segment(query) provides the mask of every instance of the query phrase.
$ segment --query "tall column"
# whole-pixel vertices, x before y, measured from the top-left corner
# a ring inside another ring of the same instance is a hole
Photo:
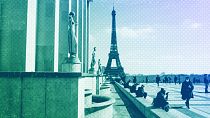
[[[83,64],[84,66],[83,61],[84,63],[83,58],[83,26],[84,22],[83,24],[84,20],[83,13],[84,13],[83,8],[84,10],[84,6],[83,3],[84,5],[84,0],[79,0],[79,17],[78,21],[79,19],[78,24],[78,57],[81,62],[81,66],[82,72],[84,72],[83,69]]]
[[[27,32],[26,36],[27,40],[26,45],[26,64],[25,71],[28,72],[34,72],[35,70],[35,56],[36,40],[36,27],[37,11],[37,0],[28,0],[27,18]]]
[[[72,11],[75,13],[74,22],[75,20],[76,24],[78,23],[79,15],[79,0],[72,0],[71,3],[71,10],[69,10],[69,12]],[[78,36],[78,25],[74,25],[76,26],[75,29],[76,36]]]
[[[25,0],[1,0],[0,3],[1,8],[0,15],[1,19],[0,24],[0,71],[25,71],[26,48],[26,40],[27,20],[27,1]]]
[[[85,51],[84,49],[84,63],[85,61],[84,66],[85,64],[84,68],[84,72],[87,73],[88,73],[89,63],[89,33],[90,25],[89,27],[90,22],[89,24],[90,20],[90,16],[89,18],[90,14],[90,7],[89,9],[90,5],[90,2],[93,2],[93,0],[87,0],[87,4],[86,15],[86,27],[85,25],[86,29],[86,38],[84,42],[85,42],[84,47]]]
[[[58,61],[59,53],[58,54],[59,48],[59,21],[60,23],[59,14],[60,4],[60,0],[55,0],[55,26],[54,41],[54,72],[58,72],[58,64],[59,66],[58,62],[60,61]]]
[[[36,65],[35,70],[38,71],[54,71],[54,39],[55,21],[55,0],[38,0],[38,4],[37,19],[37,31],[36,50]]]
[[[59,24],[59,28],[58,29],[59,33],[57,34],[59,34],[58,38],[59,36],[58,47],[58,71],[61,72],[62,70],[62,64],[65,60],[65,59],[68,55],[68,19],[69,9],[70,5],[68,4],[71,4],[71,0],[70,1],[68,0],[58,0],[59,2],[59,7],[56,7],[57,10],[59,10],[59,22],[58,20]]]
[[[87,0],[83,0],[84,4],[83,7],[84,5],[83,13],[84,11],[83,16],[83,20],[84,18],[83,23],[83,73],[88,73],[88,64],[87,66],[88,62],[87,51],[88,50],[87,45],[88,45],[87,42],[88,44],[87,39],[87,7],[88,1]]]

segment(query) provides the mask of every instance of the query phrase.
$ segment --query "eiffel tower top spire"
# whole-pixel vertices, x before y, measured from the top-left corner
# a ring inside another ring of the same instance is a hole
[[[111,49],[110,47],[111,51],[117,51],[117,43],[116,30],[116,20],[115,15],[116,17],[116,12],[114,8],[114,4],[113,6],[112,15],[112,28],[111,41]]]

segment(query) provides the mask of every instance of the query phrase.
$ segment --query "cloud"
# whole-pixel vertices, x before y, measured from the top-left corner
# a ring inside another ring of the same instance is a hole
[[[193,29],[197,29],[201,27],[201,24],[199,23],[192,23],[190,27]]]
[[[119,35],[119,37],[126,38],[138,38],[144,36],[153,32],[154,32],[154,29],[150,27],[140,28],[135,28],[125,27],[121,27],[117,29],[117,35]]]
[[[192,21],[194,20],[187,19],[185,20],[184,21],[182,25],[182,27],[184,27],[186,29],[198,29],[202,27],[202,24],[198,22]]]

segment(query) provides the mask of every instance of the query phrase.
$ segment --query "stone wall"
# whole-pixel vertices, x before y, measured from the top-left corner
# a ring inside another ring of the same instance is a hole
[[[81,117],[77,114],[84,114],[84,109],[84,105],[79,105],[81,101],[78,97],[80,93],[79,92],[79,86],[78,84],[80,80],[78,79],[81,74],[79,73],[28,73],[24,72],[22,73],[18,72],[14,73],[10,73],[0,72],[0,111],[0,117],[11,117],[40,118],[46,117],[53,118],[74,118]],[[77,108],[82,106],[83,108]]]

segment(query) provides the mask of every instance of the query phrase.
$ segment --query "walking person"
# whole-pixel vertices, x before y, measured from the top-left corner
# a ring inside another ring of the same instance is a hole
[[[148,76],[146,76],[146,83],[148,83]]]
[[[192,97],[193,99],[193,91],[194,87],[192,83],[189,78],[190,77],[186,77],[184,82],[182,84],[181,91],[182,99],[187,101],[185,103],[188,109],[190,109],[189,105],[189,101]]]
[[[159,86],[160,79],[159,75],[157,75],[156,80],[157,85]]]
[[[168,83],[168,77],[166,76],[163,78],[165,79],[165,83]]]
[[[193,80],[193,84],[197,83],[196,82],[196,78],[194,76]]]
[[[177,82],[177,75],[176,77],[175,75],[174,80],[175,86]]]
[[[207,76],[207,74],[204,74],[204,79],[205,89],[205,93],[208,93],[208,88],[209,82]]]
[[[179,74],[178,79],[179,84],[181,84],[181,80],[179,79],[181,79]]]

